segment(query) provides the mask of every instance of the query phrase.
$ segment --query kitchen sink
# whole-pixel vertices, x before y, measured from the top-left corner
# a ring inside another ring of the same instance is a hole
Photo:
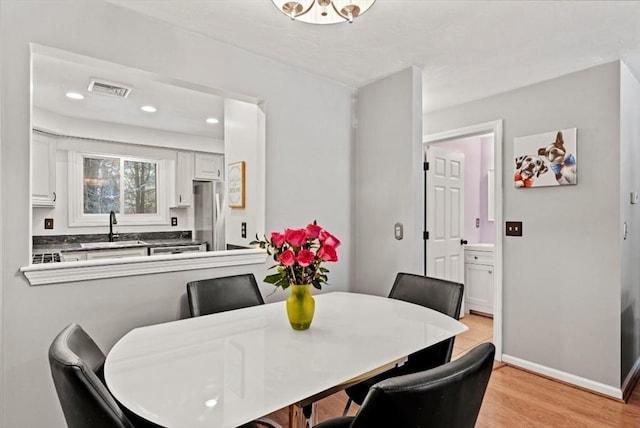
[[[128,241],[101,242],[82,243],[80,244],[81,248],[86,249],[92,249],[115,248],[132,247],[145,246],[149,245],[146,242],[138,240],[130,240]]]

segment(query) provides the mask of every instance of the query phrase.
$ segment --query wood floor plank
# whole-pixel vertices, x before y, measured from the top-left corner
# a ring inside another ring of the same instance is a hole
[[[627,404],[594,394],[508,366],[498,366],[493,371],[476,426],[480,428],[509,428],[513,427],[524,428],[574,427],[587,428],[623,428],[640,427],[640,382],[634,389]],[[339,392],[318,402],[318,420],[323,421],[340,415],[347,400],[345,392]],[[283,409],[268,416],[285,427],[288,427],[287,410]],[[357,413],[357,405],[352,405],[350,414]]]

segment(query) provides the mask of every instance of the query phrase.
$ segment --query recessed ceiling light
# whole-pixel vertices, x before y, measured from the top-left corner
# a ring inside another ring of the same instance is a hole
[[[158,110],[154,107],[149,105],[144,105],[146,106],[142,106],[141,109],[143,111],[151,113],[155,112]]]
[[[206,119],[206,122],[210,124],[218,124],[219,122],[220,121],[216,118],[210,117]]]
[[[76,100],[80,100],[84,99],[84,96],[82,94],[75,92],[68,92],[64,95],[66,95],[66,97]]]

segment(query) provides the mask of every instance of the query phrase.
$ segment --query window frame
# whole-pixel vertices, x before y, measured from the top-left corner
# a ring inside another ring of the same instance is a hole
[[[68,227],[77,227],[106,226],[108,214],[84,214],[83,194],[84,190],[83,185],[83,166],[85,158],[114,158],[119,159],[121,166],[126,161],[154,163],[156,167],[156,194],[157,214],[134,214],[116,213],[118,225],[135,225],[139,226],[158,225],[169,225],[170,214],[167,193],[168,168],[164,159],[150,158],[120,154],[77,151],[69,150],[68,155],[69,172],[68,176],[69,206]],[[121,179],[121,197],[124,190]],[[124,171],[120,170],[121,178],[124,176]],[[120,206],[122,212],[125,206]]]

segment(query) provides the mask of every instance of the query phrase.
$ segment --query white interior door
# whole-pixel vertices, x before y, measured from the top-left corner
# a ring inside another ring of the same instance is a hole
[[[426,259],[428,276],[464,283],[464,258],[462,242],[464,238],[464,154],[447,150],[432,144],[427,147],[426,155],[429,166],[427,173],[427,228],[429,235]]]

